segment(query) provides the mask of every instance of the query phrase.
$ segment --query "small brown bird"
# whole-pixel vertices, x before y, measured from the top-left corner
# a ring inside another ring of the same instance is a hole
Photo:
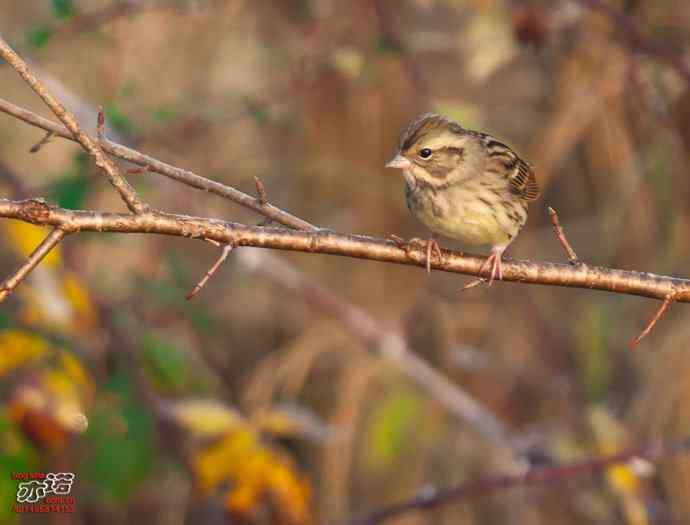
[[[465,129],[452,120],[436,114],[424,114],[412,122],[401,135],[398,153],[385,167],[402,169],[406,184],[406,203],[412,214],[432,231],[432,236],[427,242],[427,270],[429,272],[433,250],[441,260],[441,253],[436,238],[438,234],[470,244],[491,246],[491,254],[482,265],[480,274],[487,270],[490,286],[496,277],[502,279],[501,257],[506,248],[514,239],[526,221],[528,204],[540,195],[532,168],[509,147],[488,134]]]

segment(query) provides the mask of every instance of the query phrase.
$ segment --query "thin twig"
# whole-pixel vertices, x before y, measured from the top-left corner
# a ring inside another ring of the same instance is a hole
[[[106,152],[111,155],[143,167],[147,170],[161,174],[191,187],[212,193],[248,208],[278,223],[300,230],[318,230],[316,226],[306,221],[270,204],[262,205],[259,200],[232,187],[203,177],[191,171],[176,167],[122,145],[106,139],[101,145]],[[0,111],[15,117],[29,124],[48,131],[53,131],[55,135],[68,140],[77,141],[69,130],[62,126],[28,110],[17,106],[0,98]]]
[[[452,488],[440,490],[427,490],[410,499],[380,510],[363,519],[355,521],[350,525],[376,525],[409,512],[432,509],[481,496],[486,496],[501,490],[539,484],[560,482],[573,479],[578,476],[591,475],[603,472],[613,466],[627,463],[639,459],[649,462],[656,462],[668,456],[687,452],[690,448],[690,437],[665,446],[654,444],[609,455],[566,464],[533,468],[523,473],[494,476],[471,481]]]
[[[580,264],[580,260],[566,237],[563,229],[560,223],[558,215],[554,208],[548,206],[548,211],[554,230],[556,236],[565,251],[570,263],[574,265]]]
[[[480,277],[478,278],[473,280],[463,286],[459,291],[462,292],[472,289],[488,281],[484,277]]]
[[[43,259],[65,236],[67,232],[61,228],[57,227],[43,240],[20,267],[0,285],[0,303],[2,303],[12,292],[33,270]]]
[[[123,199],[130,211],[140,214],[149,211],[149,206],[142,201],[134,189],[124,178],[109,157],[105,154],[98,144],[91,139],[81,128],[72,114],[49,92],[45,86],[31,71],[26,63],[7,43],[0,35],[0,55],[8,64],[14,68],[17,72],[39,96],[71,133],[72,135],[92,157],[97,165],[104,173]]]
[[[662,316],[668,309],[676,300],[676,296],[673,292],[666,297],[661,305],[657,310],[655,314],[651,320],[648,324],[638,336],[633,340],[631,344],[631,348],[635,348],[639,344],[642,339],[648,335],[657,323]]]
[[[48,131],[42,139],[31,147],[29,151],[29,152],[33,154],[39,152],[42,147],[50,142],[50,141],[54,135],[54,132],[50,131]]]
[[[202,290],[213,275],[215,274],[226,259],[233,248],[233,244],[226,244],[223,248],[220,256],[202,278],[187,295],[185,299],[190,300]]]
[[[259,202],[263,207],[268,203],[268,199],[266,191],[264,186],[262,182],[258,176],[254,176],[255,183]]]

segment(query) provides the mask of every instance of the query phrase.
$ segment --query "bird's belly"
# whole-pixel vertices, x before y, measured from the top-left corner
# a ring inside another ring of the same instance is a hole
[[[497,245],[508,244],[519,231],[526,219],[526,211],[517,204],[506,209],[493,196],[477,194],[470,192],[454,191],[445,195],[420,193],[408,196],[408,205],[415,217],[432,231],[449,238],[457,239],[467,244],[480,245],[484,244]]]

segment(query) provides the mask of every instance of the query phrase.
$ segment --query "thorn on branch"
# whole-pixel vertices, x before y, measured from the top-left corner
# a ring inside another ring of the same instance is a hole
[[[478,286],[486,282],[487,281],[484,277],[480,277],[478,278],[473,280],[468,283],[462,287],[459,291],[462,292],[469,290]]]
[[[262,182],[258,176],[254,176],[255,184],[259,202],[262,206],[268,204],[268,199],[266,191],[264,186]]]
[[[223,248],[221,255],[201,279],[187,295],[185,299],[190,300],[202,290],[210,279],[218,270],[234,247],[232,244],[226,244]],[[207,241],[218,245],[219,243],[206,238]]]
[[[55,134],[53,131],[48,131],[42,139],[30,148],[29,152],[33,154],[39,152],[41,148],[45,145],[49,143]]]
[[[97,123],[97,136],[100,143],[105,139],[105,117],[103,107],[99,106],[98,110]]]
[[[139,167],[131,168],[127,169],[126,172],[128,174],[140,174],[147,173],[153,171],[150,166],[142,166],[144,167]]]
[[[668,309],[676,300],[676,294],[675,292],[666,296],[661,306],[657,310],[655,314],[651,320],[648,324],[638,336],[633,340],[631,344],[631,348],[635,348],[639,344],[642,339],[648,335],[663,315]]]
[[[570,244],[566,237],[563,229],[560,223],[558,215],[554,208],[548,206],[548,212],[550,216],[556,237],[561,244],[569,260],[570,264],[575,265],[582,264],[576,253]]]

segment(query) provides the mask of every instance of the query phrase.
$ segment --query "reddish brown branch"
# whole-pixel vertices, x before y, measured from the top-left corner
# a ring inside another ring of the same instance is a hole
[[[134,189],[119,172],[113,162],[104,153],[97,143],[92,140],[81,128],[72,114],[49,92],[45,86],[31,71],[28,66],[0,36],[0,55],[8,64],[14,68],[17,72],[39,96],[82,146],[91,156],[123,199],[130,211],[137,213],[145,213],[150,209],[139,197]]]
[[[662,304],[657,310],[655,314],[651,320],[648,324],[638,336],[632,341],[631,346],[633,348],[637,346],[643,338],[647,336],[651,331],[657,323],[662,316],[668,309],[676,300],[674,293],[667,295]]]
[[[554,230],[556,237],[561,244],[567,256],[570,263],[575,265],[581,263],[576,253],[570,244],[560,223],[558,215],[556,211],[552,207],[548,207],[548,211]]]
[[[45,238],[29,256],[25,262],[9,277],[0,285],[0,303],[2,303],[45,257],[65,236],[67,232],[57,227]]]
[[[220,256],[202,278],[187,295],[185,299],[190,300],[202,290],[210,279],[215,274],[226,259],[233,248],[233,244],[227,244],[223,249]]]
[[[453,488],[434,491],[427,491],[417,496],[379,511],[362,520],[356,521],[351,525],[375,525],[413,511],[427,510],[473,498],[489,495],[501,490],[539,484],[559,482],[572,479],[576,477],[600,473],[613,466],[640,459],[653,463],[667,456],[687,452],[690,448],[690,438],[686,438],[667,446],[653,445],[625,451],[615,454],[567,464],[528,469],[525,473],[500,475],[472,481]]]
[[[170,214],[155,211],[140,215],[68,210],[49,206],[40,201],[32,200],[15,201],[0,199],[0,217],[19,219],[36,224],[60,227],[68,231],[89,231],[129,233],[152,233],[214,240],[222,244],[232,243],[235,247],[248,246],[344,256],[392,263],[425,267],[426,261],[425,253],[418,251],[406,251],[391,241],[359,235],[341,234],[327,230],[301,231],[282,228],[256,227],[213,219]],[[592,289],[662,299],[673,293],[677,302],[690,302],[690,281],[674,277],[585,265],[575,266],[557,263],[505,260],[503,264],[503,281]],[[443,264],[432,260],[432,268],[443,271],[477,276],[486,258],[445,250]]]

